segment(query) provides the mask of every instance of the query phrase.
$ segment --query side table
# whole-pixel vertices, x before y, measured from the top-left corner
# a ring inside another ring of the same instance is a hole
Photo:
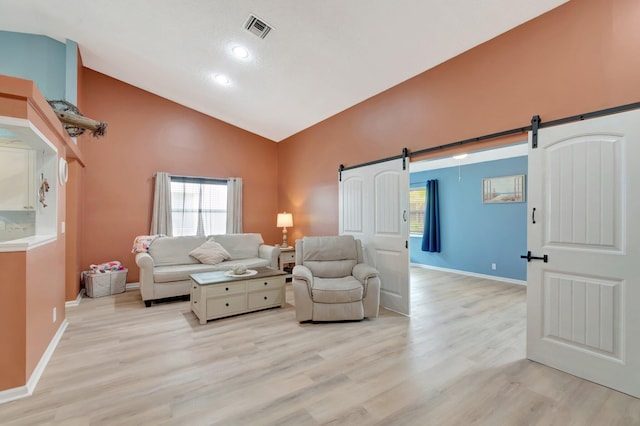
[[[293,267],[295,264],[295,247],[280,247],[281,252],[280,253],[278,263],[280,270],[286,272],[287,274],[285,278],[288,280],[291,280],[292,276],[291,272]]]

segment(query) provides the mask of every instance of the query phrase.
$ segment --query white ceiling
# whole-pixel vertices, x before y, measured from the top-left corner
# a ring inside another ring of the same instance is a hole
[[[78,42],[85,66],[274,141],[280,141],[568,1],[564,0],[371,0],[146,0],[0,0],[0,29],[48,36],[61,41],[68,39]],[[262,40],[242,27],[251,12],[275,28]],[[243,45],[251,51],[251,60],[241,61],[231,55],[230,50],[234,44]],[[227,74],[233,82],[228,86],[221,86],[211,79],[213,73]]]

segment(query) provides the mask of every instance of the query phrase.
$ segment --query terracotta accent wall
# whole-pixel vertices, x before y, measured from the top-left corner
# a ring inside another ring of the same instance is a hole
[[[79,232],[80,224],[79,219],[80,211],[81,189],[81,182],[80,178],[83,167],[76,159],[68,159],[68,180],[66,184],[66,216],[65,281],[65,301],[72,301],[76,299],[80,291],[80,281],[79,279],[82,268],[80,257],[80,236]]]
[[[52,339],[66,317],[65,310],[65,265],[64,258],[65,236],[59,233],[57,241],[28,251],[26,267],[27,274],[26,285],[26,334],[27,338],[26,365],[27,378],[30,377]],[[53,321],[53,308],[56,308],[56,322]],[[60,208],[64,211],[64,203]]]
[[[0,391],[25,385],[57,331],[65,320],[65,235],[60,232],[61,222],[65,221],[66,207],[65,186],[57,187],[57,240],[22,252],[0,252]],[[0,75],[0,115],[28,119],[58,149],[58,158],[72,157],[81,162],[80,153],[66,133],[45,99],[33,82]],[[48,176],[50,184],[56,186],[57,176]],[[53,307],[57,310],[56,321],[52,317]]]
[[[267,243],[278,243],[280,232],[275,226],[277,210],[277,144],[273,142],[99,73],[85,68],[82,77],[81,99],[82,111],[86,116],[109,123],[106,136],[99,139],[84,135],[78,140],[87,166],[82,173],[81,221],[80,242],[82,267],[86,269],[92,263],[119,260],[129,269],[127,282],[138,281],[138,271],[131,249],[135,236],[149,234],[155,171],[163,171],[178,175],[217,177],[241,177],[243,181],[243,232],[260,232]]]
[[[525,24],[289,138],[278,144],[279,177],[278,182],[279,209],[293,212],[295,225],[288,236],[293,240],[303,235],[337,234],[338,228],[338,196],[337,169],[341,163],[348,166],[400,154],[404,146],[413,151],[528,125],[533,115],[538,114],[544,121],[640,101],[640,2],[633,0],[574,0]],[[490,142],[492,144],[527,140],[524,133],[522,137]]]
[[[26,293],[23,288],[26,280],[26,252],[12,252],[10,253],[0,253],[0,312],[0,391],[21,386],[26,383]]]
[[[65,259],[65,301],[72,301],[76,299],[81,289],[79,277],[82,270],[80,247],[80,207],[82,180],[81,181],[82,171],[84,166],[82,162],[70,157],[67,159],[69,174],[66,186],[66,236]],[[82,92],[83,70],[82,59],[78,51],[77,67],[77,96],[80,101]],[[82,103],[78,102],[79,111],[83,111]]]

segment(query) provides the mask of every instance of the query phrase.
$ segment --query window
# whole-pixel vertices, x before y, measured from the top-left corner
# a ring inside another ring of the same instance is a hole
[[[226,233],[227,211],[227,180],[177,176],[171,176],[171,201],[173,229],[173,236],[180,236],[222,234]]]
[[[409,231],[411,235],[417,235],[422,236],[424,228],[424,223],[426,199],[426,188],[414,188],[410,189],[410,214]]]

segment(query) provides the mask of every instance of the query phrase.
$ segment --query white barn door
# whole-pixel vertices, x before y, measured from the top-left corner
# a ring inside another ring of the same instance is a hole
[[[527,358],[640,398],[640,189],[640,169],[637,164],[640,157],[640,111],[637,110],[538,130],[538,149],[529,148],[529,201],[528,248],[534,257],[548,256],[547,261],[533,259],[528,263],[527,276]]]
[[[339,233],[352,235],[362,241],[366,262],[377,268],[381,276],[381,306],[406,315],[410,313],[408,241],[409,182],[408,167],[403,168],[403,159],[397,159],[343,171],[339,185]]]

